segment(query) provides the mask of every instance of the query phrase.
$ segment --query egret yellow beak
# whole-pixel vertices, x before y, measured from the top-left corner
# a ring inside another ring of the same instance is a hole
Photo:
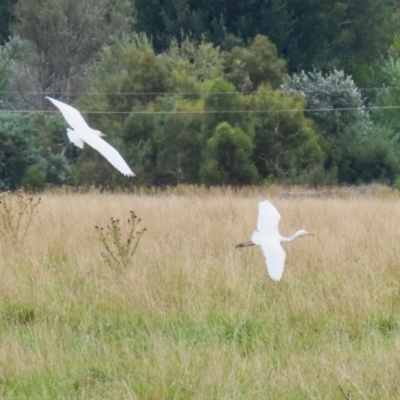
[[[102,137],[106,137],[108,135],[101,133],[100,137],[101,136]]]

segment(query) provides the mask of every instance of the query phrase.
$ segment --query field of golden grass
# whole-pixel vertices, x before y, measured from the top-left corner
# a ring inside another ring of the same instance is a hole
[[[6,399],[297,399],[400,399],[400,197],[364,195],[341,198],[279,198],[275,193],[259,191],[245,193],[231,191],[177,195],[111,194],[45,194],[25,240],[14,244],[3,231],[0,243],[0,397]],[[258,202],[267,197],[274,203],[282,215],[280,232],[287,237],[302,227],[314,235],[286,245],[287,259],[282,281],[274,282],[268,277],[261,248],[235,249],[236,244],[250,239],[256,220]],[[112,217],[127,220],[131,208],[142,220],[140,227],[147,227],[129,267],[118,274],[104,262],[102,246],[94,225],[106,226]]]

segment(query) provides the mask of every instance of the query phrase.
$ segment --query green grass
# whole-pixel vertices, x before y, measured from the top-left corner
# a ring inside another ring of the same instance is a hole
[[[288,248],[287,269],[281,282],[272,282],[266,274],[260,249],[234,250],[234,244],[250,236],[255,223],[257,196],[242,199],[226,196],[198,199],[188,196],[181,197],[77,196],[44,196],[41,211],[22,249],[8,243],[1,248],[0,319],[0,399],[319,399],[400,399],[400,255],[397,244],[398,234],[393,228],[400,219],[397,203],[380,200],[329,200],[328,213],[326,200],[276,201],[282,213],[283,233],[303,227],[316,234],[316,239],[304,239]],[[148,229],[129,268],[117,275],[103,262],[94,224],[109,220],[110,215],[130,209],[132,204]],[[384,213],[393,214],[393,225],[374,221],[374,210],[382,206]]]
[[[311,310],[295,313],[290,312],[291,304],[297,300],[291,296],[285,283],[277,290],[267,283],[248,286],[249,296],[260,299],[251,305],[246,299],[235,299],[233,293],[225,292],[226,304],[218,304],[221,298],[221,288],[216,287],[208,291],[208,298],[203,315],[194,315],[183,306],[177,308],[172,298],[170,310],[142,312],[133,301],[127,300],[124,305],[106,296],[106,288],[99,288],[97,295],[88,281],[70,280],[65,287],[61,280],[54,299],[54,286],[42,289],[48,292],[39,300],[32,300],[30,306],[10,303],[3,309],[0,331],[4,357],[4,347],[17,357],[2,365],[1,396],[15,399],[66,398],[141,398],[145,399],[232,398],[341,398],[339,383],[357,397],[358,390],[370,392],[368,398],[383,398],[379,376],[389,372],[380,370],[379,364],[396,352],[395,339],[400,337],[400,321],[393,316],[365,315],[359,321],[350,320],[322,302]],[[355,388],[350,378],[344,374],[341,382],[336,381],[334,370],[358,363],[373,363],[377,368],[368,388]],[[392,387],[387,387],[386,398],[395,398],[399,391],[394,379]],[[74,292],[79,300],[73,302]],[[332,365],[329,357],[335,357]]]

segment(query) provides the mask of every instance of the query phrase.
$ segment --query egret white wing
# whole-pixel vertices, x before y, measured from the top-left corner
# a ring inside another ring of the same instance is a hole
[[[94,135],[82,135],[82,140],[92,147],[105,157],[113,166],[123,174],[127,176],[136,176],[131,170],[125,161],[115,148],[102,139],[98,135],[92,134]]]
[[[286,254],[284,250],[281,245],[279,240],[274,238],[261,238],[261,247],[265,257],[266,261],[267,270],[272,280],[280,280],[282,277],[285,262]]]
[[[270,201],[266,200],[259,203],[259,212],[257,222],[257,227],[258,231],[264,235],[269,235],[267,234],[275,235],[279,233],[278,228],[279,222],[281,217],[278,211],[273,205]]]
[[[62,102],[47,96],[46,98],[50,100],[60,111],[70,127],[76,130],[84,130],[89,128],[86,122],[79,111],[71,106]]]

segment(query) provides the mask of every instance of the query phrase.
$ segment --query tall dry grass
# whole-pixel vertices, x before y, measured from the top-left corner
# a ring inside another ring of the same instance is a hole
[[[259,191],[241,193],[221,192],[175,195],[72,194],[43,196],[39,211],[23,243],[15,243],[2,236],[0,243],[0,397],[10,399],[78,398],[83,399],[342,399],[399,399],[400,394],[400,203],[397,197],[380,198],[372,196],[341,199],[271,198],[282,214],[281,233],[288,236],[301,227],[316,235],[286,245],[287,259],[283,280],[277,283],[269,280],[260,248],[234,249],[235,244],[249,239],[255,226],[258,202],[266,195]],[[130,267],[117,274],[105,264],[95,225],[105,226],[111,217],[127,219],[131,208],[142,220],[142,227],[148,227]]]

